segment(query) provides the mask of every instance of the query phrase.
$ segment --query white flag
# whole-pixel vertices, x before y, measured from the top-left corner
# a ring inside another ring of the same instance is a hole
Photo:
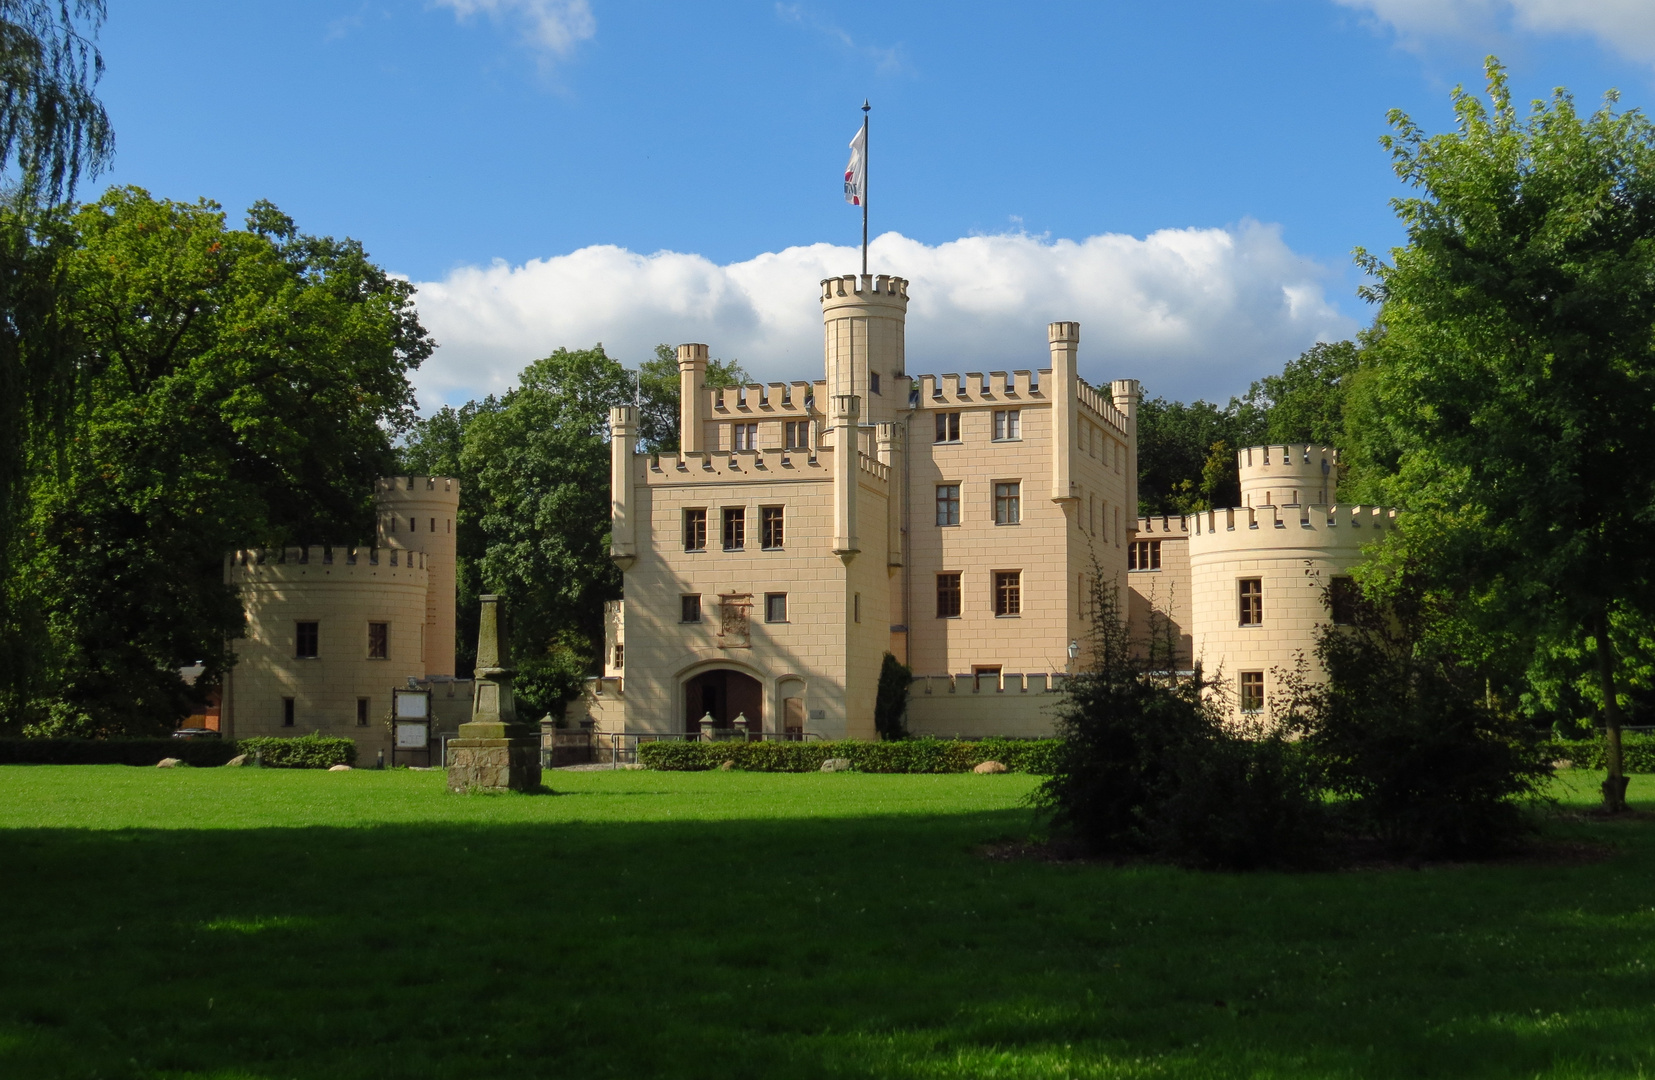
[[[845,174],[845,201],[853,205],[862,206],[866,185],[866,127],[859,129],[850,143],[851,155]]]

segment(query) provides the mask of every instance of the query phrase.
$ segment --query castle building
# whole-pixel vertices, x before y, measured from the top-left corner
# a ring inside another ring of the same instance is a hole
[[[600,731],[700,732],[704,726],[872,739],[876,683],[887,650],[922,675],[911,693],[908,724],[916,732],[968,735],[1048,732],[1053,691],[1078,661],[1093,574],[1124,583],[1128,540],[1136,521],[1135,381],[1115,382],[1107,399],[1076,376],[1080,325],[1065,321],[1049,325],[1043,364],[914,377],[904,364],[908,282],[889,275],[850,275],[821,282],[825,376],[818,381],[706,389],[707,346],[680,345],[681,450],[659,455],[636,453],[636,411],[612,410],[612,556],[624,573],[624,600],[611,611],[605,670],[581,706]]]
[[[1184,665],[1202,664],[1238,713],[1264,712],[1278,670],[1313,649],[1315,628],[1328,620],[1323,591],[1360,559],[1360,545],[1392,526],[1392,513],[1330,506],[1337,478],[1334,452],[1320,447],[1255,447],[1239,452],[1244,506],[1176,519],[1137,516],[1137,381],[1116,380],[1106,398],[1077,376],[1080,325],[1064,321],[1048,325],[1045,364],[912,376],[904,365],[908,282],[896,276],[850,275],[823,280],[824,378],[717,390],[704,386],[708,346],[680,345],[680,450],[638,454],[635,409],[611,411],[612,558],[624,573],[624,598],[608,610],[604,671],[570,713],[602,732],[706,733],[707,726],[785,737],[872,738],[876,686],[884,652],[912,668],[907,724],[914,733],[965,736],[1049,734],[1062,678],[1084,664],[1093,580],[1122,589],[1135,631],[1145,633],[1152,604],[1168,614]]]
[[[220,729],[227,738],[318,733],[354,738],[361,756],[391,750],[388,719],[393,689],[414,683],[431,689],[438,717],[456,721],[470,709],[470,691],[454,681],[456,573],[455,521],[460,485],[449,477],[382,477],[375,485],[378,519],[375,545],[242,550],[225,557],[226,581],[238,590],[247,618],[245,637],[233,643],[237,659],[223,685]]]

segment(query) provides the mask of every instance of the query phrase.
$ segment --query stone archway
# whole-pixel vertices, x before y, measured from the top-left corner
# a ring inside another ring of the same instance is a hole
[[[712,715],[716,728],[729,730],[738,715],[746,717],[749,733],[762,731],[763,705],[763,687],[759,680],[737,670],[717,668],[699,673],[684,683],[685,731],[691,735],[701,733],[703,716]]]

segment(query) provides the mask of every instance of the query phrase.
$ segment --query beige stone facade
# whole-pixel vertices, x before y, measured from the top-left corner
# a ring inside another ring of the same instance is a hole
[[[703,386],[708,348],[681,345],[681,452],[659,455],[634,454],[636,418],[628,407],[612,412],[612,555],[624,573],[625,601],[610,612],[605,671],[576,710],[605,731],[697,732],[708,715],[716,727],[871,739],[877,677],[885,651],[907,661],[919,677],[910,701],[909,726],[919,732],[968,735],[1048,733],[1055,688],[1075,663],[1070,644],[1083,642],[1084,601],[1094,574],[1123,581],[1128,540],[1136,521],[1135,382],[1123,379],[1106,398],[1077,378],[1080,326],[1055,322],[1027,357],[996,370],[912,376],[904,369],[908,282],[893,276],[854,275],[822,281],[824,378],[711,391]]]
[[[390,758],[389,715],[392,689],[409,686],[409,678],[432,691],[439,721],[454,714],[455,555],[454,522],[459,493],[457,481],[438,477],[391,477],[376,481],[376,497],[380,512],[377,543],[371,547],[320,546],[235,552],[226,557],[226,581],[237,589],[247,614],[246,636],[235,642],[236,663],[224,681],[222,729],[226,737],[287,736],[316,732],[355,739],[360,760],[372,760],[380,749]],[[470,693],[463,693],[468,713]]]
[[[1137,524],[1137,548],[1129,558],[1130,609],[1135,634],[1146,635],[1151,603],[1169,613],[1182,646],[1181,664],[1201,664],[1204,674],[1218,682],[1232,712],[1268,714],[1271,699],[1280,694],[1280,674],[1291,670],[1302,654],[1313,678],[1320,675],[1314,656],[1316,630],[1343,615],[1328,609],[1327,589],[1363,559],[1362,549],[1397,526],[1394,509],[1329,504],[1337,485],[1338,457],[1331,448],[1299,444],[1249,447],[1238,452],[1243,506],[1178,517],[1142,518]]]

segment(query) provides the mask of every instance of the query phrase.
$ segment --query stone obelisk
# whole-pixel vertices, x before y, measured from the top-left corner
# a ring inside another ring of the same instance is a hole
[[[504,629],[504,600],[495,594],[482,596],[475,675],[473,708],[470,721],[459,726],[458,737],[449,742],[448,786],[451,791],[531,791],[540,788],[542,775],[539,757],[539,741],[534,730],[516,722],[508,641]]]

